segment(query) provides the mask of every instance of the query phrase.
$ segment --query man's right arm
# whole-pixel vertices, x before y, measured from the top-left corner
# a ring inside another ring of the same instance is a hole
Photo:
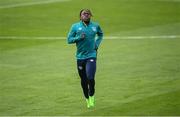
[[[75,27],[75,25],[72,25],[72,26],[68,34],[67,40],[68,44],[71,44],[76,43],[76,42],[81,40],[82,38],[82,36],[81,35],[77,35]]]

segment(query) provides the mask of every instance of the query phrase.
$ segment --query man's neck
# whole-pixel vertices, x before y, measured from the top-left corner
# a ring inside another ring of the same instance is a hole
[[[87,27],[89,25],[90,21],[83,21],[83,22]]]

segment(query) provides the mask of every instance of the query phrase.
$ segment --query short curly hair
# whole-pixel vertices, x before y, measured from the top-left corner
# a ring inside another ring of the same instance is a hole
[[[89,12],[92,17],[92,14],[90,10],[88,9],[82,9],[80,12],[79,16],[81,17],[81,13],[84,11]]]

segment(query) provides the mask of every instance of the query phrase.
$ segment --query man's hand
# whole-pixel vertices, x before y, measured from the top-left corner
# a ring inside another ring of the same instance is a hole
[[[95,43],[95,49],[97,53],[98,48],[96,44]]]

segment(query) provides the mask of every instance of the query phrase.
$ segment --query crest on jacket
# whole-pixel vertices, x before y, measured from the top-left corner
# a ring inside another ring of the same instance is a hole
[[[95,33],[97,31],[96,27],[92,27],[92,29]]]

